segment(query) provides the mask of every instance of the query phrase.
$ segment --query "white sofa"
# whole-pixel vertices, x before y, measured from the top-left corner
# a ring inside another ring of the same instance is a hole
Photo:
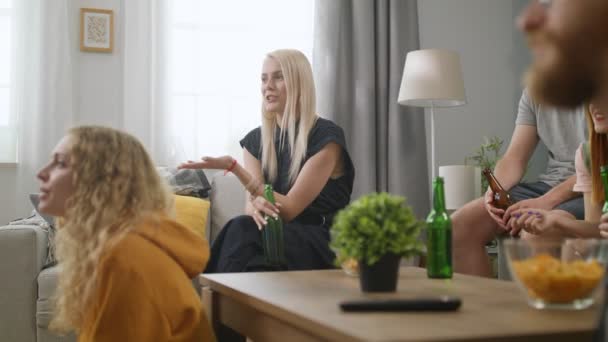
[[[49,300],[55,291],[57,279],[57,267],[42,269],[47,253],[47,233],[37,226],[20,225],[0,226],[0,342],[71,342],[76,340],[73,335],[60,337],[51,333],[47,328],[52,316],[52,312]],[[210,241],[214,239],[224,225],[230,218],[243,213],[245,198],[244,189],[232,174],[225,176],[219,172],[211,176],[211,188],[210,197],[211,205],[208,220],[207,234]]]

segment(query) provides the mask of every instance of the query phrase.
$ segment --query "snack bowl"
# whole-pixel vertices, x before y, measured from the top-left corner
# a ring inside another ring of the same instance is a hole
[[[512,277],[517,283],[531,306],[540,309],[583,309],[592,305],[604,283],[603,281],[608,260],[608,241],[595,239],[574,239],[541,241],[537,240],[510,239],[503,242],[506,257]]]
[[[341,266],[343,270],[346,274],[350,276],[357,277],[359,276],[359,265],[358,261],[352,258],[351,258],[344,260],[341,264]]]

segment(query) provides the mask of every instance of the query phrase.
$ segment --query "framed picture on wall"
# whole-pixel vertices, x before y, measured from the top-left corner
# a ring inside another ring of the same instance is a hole
[[[101,52],[112,52],[114,43],[114,34],[113,11],[111,10],[86,8],[80,8],[80,51]]]

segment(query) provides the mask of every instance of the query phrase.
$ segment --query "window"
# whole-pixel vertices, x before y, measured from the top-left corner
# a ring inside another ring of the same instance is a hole
[[[12,162],[16,162],[16,136],[13,125],[14,117],[11,110],[12,80],[11,70],[13,69],[12,63],[14,50],[13,41],[14,24],[13,5],[12,0],[0,0],[0,163]]]
[[[243,155],[238,141],[250,130],[261,124],[260,74],[263,60],[266,53],[279,48],[293,48],[301,51],[312,61],[314,1],[310,0],[226,0],[218,1],[176,0],[170,2],[170,22],[168,64],[169,115],[179,158],[196,159],[203,155],[216,156],[229,154],[239,159]]]

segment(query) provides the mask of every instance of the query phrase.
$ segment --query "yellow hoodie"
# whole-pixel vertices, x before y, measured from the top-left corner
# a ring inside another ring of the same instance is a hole
[[[191,341],[213,341],[214,337],[198,296],[190,279],[202,272],[209,258],[209,250],[207,242],[191,230],[167,218],[154,219],[148,218],[140,224],[105,255],[101,258],[98,270],[98,289],[91,302],[91,309],[85,316],[80,332],[79,342]]]

